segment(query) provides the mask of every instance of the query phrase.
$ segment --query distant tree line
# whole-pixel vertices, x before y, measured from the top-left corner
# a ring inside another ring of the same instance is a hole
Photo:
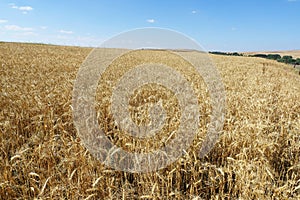
[[[295,59],[294,60],[292,56],[284,56],[280,57],[282,56],[278,54],[257,54],[253,55],[249,55],[252,57],[257,57],[269,59],[279,61],[277,62],[281,62],[287,64],[300,65],[300,58]]]
[[[242,56],[244,55],[237,52],[225,52],[213,51],[208,53],[213,54],[220,55],[233,56]]]
[[[287,64],[300,65],[300,58],[295,59],[291,56],[282,56],[278,54],[255,54],[253,55],[248,55],[251,57],[256,57],[268,59],[275,60],[279,62],[281,62]],[[245,55],[237,52],[227,52],[213,51],[208,53],[218,55],[233,56],[243,56]]]

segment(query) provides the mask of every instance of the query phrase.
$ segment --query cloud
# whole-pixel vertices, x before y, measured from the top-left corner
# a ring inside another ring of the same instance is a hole
[[[156,21],[153,19],[148,19],[147,22],[150,23],[154,23]]]
[[[238,29],[236,27],[232,27],[231,29],[232,31],[236,31]]]
[[[32,28],[26,27],[22,27],[15,25],[8,25],[4,26],[5,29],[11,31],[31,31],[34,29]]]
[[[299,0],[286,0],[289,2],[297,2]]]
[[[34,32],[30,31],[28,32],[23,32],[22,35],[25,36],[37,36],[38,34]]]
[[[58,31],[63,34],[73,34],[73,31],[63,30]]]
[[[33,10],[33,8],[29,6],[22,6],[17,8],[20,10],[23,11],[29,11]]]
[[[7,23],[8,21],[9,20],[0,19],[0,24],[3,23]]]
[[[195,10],[194,10],[190,13],[195,14],[198,12]]]
[[[10,7],[14,9],[18,9],[18,6],[17,6],[13,3],[8,4],[10,5]]]
[[[30,6],[18,6],[13,3],[12,3],[10,4],[9,4],[11,8],[16,9],[22,11],[23,14],[27,14],[28,12],[33,10],[34,9]]]
[[[49,27],[46,26],[40,26],[40,29],[45,30]]]

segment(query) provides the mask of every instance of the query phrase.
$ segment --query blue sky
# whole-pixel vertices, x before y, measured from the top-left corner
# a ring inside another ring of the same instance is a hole
[[[0,41],[11,41],[36,42],[67,45],[96,46],[113,36],[121,32],[144,27],[156,27],[172,29],[183,33],[199,42],[206,50],[233,51],[285,50],[300,49],[300,0],[104,0],[23,0],[0,0]]]

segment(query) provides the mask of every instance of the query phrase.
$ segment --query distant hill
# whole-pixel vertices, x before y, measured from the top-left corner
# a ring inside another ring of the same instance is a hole
[[[250,52],[244,52],[243,54],[247,55],[262,54],[280,54],[282,56],[293,56],[293,58],[300,58],[300,50],[290,50],[288,51],[266,51]]]

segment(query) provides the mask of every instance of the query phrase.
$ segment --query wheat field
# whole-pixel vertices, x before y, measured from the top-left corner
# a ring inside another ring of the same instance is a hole
[[[165,168],[155,172],[143,173],[132,173],[113,170],[105,166],[91,155],[83,145],[74,126],[71,106],[73,85],[80,65],[91,51],[91,48],[70,47],[36,44],[0,43],[0,195],[0,199],[300,199],[300,76],[292,67],[274,61],[257,58],[221,56],[211,55],[212,59],[219,71],[226,90],[226,116],[222,135],[212,150],[203,158],[197,157],[197,151],[200,147],[197,137],[185,156]],[[143,151],[158,147],[160,136],[147,142],[139,141],[126,137],[113,128],[111,116],[107,110],[109,102],[100,100],[112,93],[104,81],[113,80],[112,73],[122,71],[112,66],[99,82],[97,110],[103,114],[98,118],[99,124],[114,143],[130,150]],[[173,94],[167,88],[143,87],[143,92],[135,94],[131,101],[133,118],[136,123],[145,123],[149,120],[141,110],[136,109],[135,105],[140,106],[140,99],[152,97],[152,99],[165,98],[164,105],[169,114],[175,118],[170,126],[163,131],[162,136],[178,126],[176,118],[179,112],[171,107],[178,105]],[[199,109],[203,116],[201,126],[205,127],[210,110],[204,86],[199,78],[192,75],[193,73],[179,64],[178,70],[191,76],[198,95],[200,104]],[[156,90],[162,90],[164,95],[157,95]],[[198,56],[196,52],[187,52],[192,56]],[[149,51],[150,56],[159,53]],[[133,145],[125,147],[129,142]]]

